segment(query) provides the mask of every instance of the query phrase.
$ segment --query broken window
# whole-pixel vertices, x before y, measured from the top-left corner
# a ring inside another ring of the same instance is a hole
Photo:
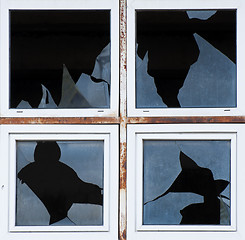
[[[6,240],[22,239],[71,240],[105,240],[120,239],[124,240],[181,239],[195,240],[199,238],[214,240],[228,238],[234,240],[244,238],[243,222],[243,156],[242,151],[245,140],[244,131],[244,93],[243,69],[244,15],[243,4],[237,1],[173,0],[169,1],[141,0],[61,0],[3,0],[0,7],[1,63],[1,144],[0,235]],[[77,186],[89,185],[88,191]],[[57,59],[63,59],[57,65]],[[183,180],[187,176],[191,181]]]
[[[216,233],[224,231],[229,232],[235,231],[236,227],[236,203],[237,169],[236,165],[239,157],[237,159],[237,137],[243,135],[239,125],[215,125],[209,124],[205,125],[185,124],[164,124],[152,125],[139,124],[128,126],[128,196],[129,202],[128,209],[128,231],[131,239],[141,238],[149,239],[167,236],[170,231],[172,236],[182,235],[184,231],[185,235],[198,234],[202,231],[207,232],[215,231]]]
[[[111,55],[110,32],[110,10],[10,10],[10,17],[10,90],[10,107],[23,109],[34,108],[110,108],[111,74]]]
[[[136,82],[136,108],[233,108],[237,107],[236,53],[236,10],[190,10],[186,11],[182,10],[136,10]]]
[[[47,225],[58,226],[72,226],[103,225],[103,194],[104,182],[103,177],[104,169],[103,165],[104,161],[104,141],[17,141],[17,157],[16,161],[17,165],[16,200],[16,226],[43,226]]]
[[[3,139],[1,148],[7,151],[2,154],[6,157],[9,170],[6,174],[9,189],[4,196],[8,199],[5,213],[2,212],[8,229],[8,239],[11,235],[34,236],[38,237],[45,235],[49,240],[54,236],[72,234],[75,238],[80,237],[84,239],[90,238],[94,240],[99,238],[106,239],[114,239],[118,232],[118,161],[114,161],[118,155],[118,126],[95,125],[39,125],[31,126],[27,125],[1,126],[1,132]]]
[[[143,162],[144,168],[144,178],[143,183],[144,193],[143,224],[146,225],[175,225],[179,224],[186,225],[194,224],[230,225],[230,158],[231,154],[230,149],[230,141],[151,141],[147,140],[143,142],[144,158]]]

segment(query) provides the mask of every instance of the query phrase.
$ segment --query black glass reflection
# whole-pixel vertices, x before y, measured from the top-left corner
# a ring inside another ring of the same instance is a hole
[[[148,225],[175,225],[179,224],[188,225],[230,225],[230,141],[144,141],[144,193],[143,224]]]
[[[103,225],[103,141],[40,141],[36,142],[17,142],[17,193],[16,224],[19,226],[32,225]]]
[[[110,86],[110,10],[105,10],[10,10],[11,44],[11,58],[10,65],[11,69],[10,76],[11,80],[10,103],[10,108],[109,108]]]
[[[167,107],[171,108],[190,107],[236,107],[236,10],[230,10],[204,11],[198,10],[194,11],[160,10],[141,10],[136,12],[137,29],[136,74],[136,108],[153,107]]]

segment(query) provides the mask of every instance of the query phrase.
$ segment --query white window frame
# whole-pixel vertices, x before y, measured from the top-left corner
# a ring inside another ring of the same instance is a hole
[[[0,198],[2,199],[0,209],[1,213],[0,220],[0,238],[5,240],[14,239],[32,239],[36,238],[55,239],[56,237],[59,239],[89,239],[93,240],[98,239],[116,239],[118,232],[118,161],[114,161],[118,158],[118,126],[94,125],[81,125],[77,126],[65,125],[39,125],[35,126],[21,125],[3,125],[0,127],[1,135],[1,152],[2,166],[0,172],[1,187]],[[15,226],[16,200],[16,142],[24,140],[30,141],[43,140],[69,140],[73,141],[80,140],[104,140],[104,182],[103,193],[104,197],[103,212],[103,226]]]
[[[128,152],[127,184],[128,188],[127,201],[127,208],[128,224],[127,235],[129,240],[148,240],[160,238],[169,239],[174,239],[193,240],[198,239],[202,240],[207,239],[211,240],[228,238],[234,240],[245,238],[245,231],[243,227],[245,220],[244,213],[243,200],[244,196],[243,185],[245,178],[243,171],[245,164],[243,160],[243,151],[245,139],[245,126],[232,124],[228,125],[194,124],[171,124],[167,125],[128,125],[128,140],[127,144]],[[227,226],[189,225],[142,225],[143,219],[143,215],[142,211],[143,207],[143,139],[150,140],[227,140],[231,141],[231,225]]]
[[[0,86],[0,111],[2,116],[13,117],[87,117],[118,116],[119,107],[119,9],[119,5],[117,0],[104,0],[106,1],[93,0],[89,1],[85,0],[68,0],[64,1],[50,0],[2,0],[0,6],[0,37],[1,35],[0,48],[1,56],[0,61],[1,65],[0,72],[0,77],[1,81]],[[14,9],[15,10],[111,10],[111,27],[110,25],[111,32],[110,36],[111,38],[111,81],[110,108],[72,109],[23,109],[9,108],[10,90],[10,84],[9,73],[10,69],[9,62],[10,32],[9,17],[9,11]]]
[[[227,0],[223,1],[215,0],[213,1],[209,0],[205,1],[199,0],[185,0],[181,1],[177,0],[166,0],[162,1],[154,0],[128,0],[127,17],[128,17],[127,26],[127,32],[128,36],[127,43],[128,48],[127,67],[127,72],[128,86],[127,84],[128,98],[127,104],[128,110],[128,115],[131,117],[150,117],[173,116],[239,116],[245,114],[245,98],[242,90],[245,89],[245,83],[243,80],[245,77],[244,65],[245,59],[243,52],[245,52],[244,42],[245,40],[244,28],[245,18],[245,12],[244,1],[240,0],[233,0],[235,1]],[[176,10],[181,9],[188,10],[233,9],[237,10],[237,66],[236,64],[237,72],[237,107],[231,108],[136,108],[136,96],[135,63],[136,56],[135,52],[136,41],[135,43],[136,35],[135,31],[136,27],[136,10],[155,10],[153,9],[162,10]]]

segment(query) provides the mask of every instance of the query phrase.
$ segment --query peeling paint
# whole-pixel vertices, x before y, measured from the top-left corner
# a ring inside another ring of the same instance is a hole
[[[119,239],[122,240],[126,240],[126,230],[127,222],[126,217],[127,219],[126,214],[126,189],[121,189],[120,192],[120,213],[119,230]]]
[[[120,236],[120,239],[126,239],[126,230],[124,230]]]
[[[55,117],[26,117],[28,118],[22,117],[13,117],[15,118],[7,117],[0,117],[0,124],[121,124],[124,129],[127,124],[171,124],[176,123],[174,124],[191,123],[245,123],[245,116],[230,116],[224,117],[220,116],[212,117],[211,116],[205,117],[132,117],[126,118],[121,116],[119,117],[67,117],[69,118],[63,117],[59,118]]]
[[[130,124],[173,124],[202,123],[245,123],[245,117],[243,116],[217,116],[211,117],[213,116],[206,116],[204,117],[131,117],[127,118],[127,123]]]
[[[126,157],[126,143],[124,142],[125,143],[120,143],[120,189],[126,189],[126,164],[127,166]]]
[[[62,118],[52,117],[43,117],[38,118],[32,117],[26,118],[22,117],[24,118],[1,118],[0,120],[0,124],[119,124],[121,120],[117,117],[71,117],[67,118],[63,117]]]
[[[127,215],[126,197],[127,193],[126,188],[127,181],[126,176],[127,169],[126,168],[127,164],[126,153],[127,150],[126,145],[127,118],[127,94],[126,90],[127,86],[126,84],[127,74],[127,33],[126,22],[127,0],[120,0],[120,177],[119,214],[119,240],[127,240],[126,231],[127,225],[126,221]]]

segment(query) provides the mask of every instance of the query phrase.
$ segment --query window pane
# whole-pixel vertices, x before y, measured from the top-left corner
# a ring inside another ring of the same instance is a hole
[[[136,34],[137,38],[136,43],[136,108],[163,108],[167,107],[171,108],[188,107],[192,108],[201,107],[211,108],[222,107],[237,107],[236,78],[236,10],[219,10],[215,11],[201,10],[189,11],[175,10],[136,10],[137,27]]]
[[[11,75],[11,81],[10,104],[11,108],[105,108],[110,108],[110,82],[111,78],[110,55],[110,10],[14,10],[10,11],[11,31]]]
[[[166,225],[189,224],[195,224],[230,225],[230,168],[231,148],[230,141],[222,140],[183,140],[179,141],[167,140],[163,140],[159,141],[155,140],[145,140],[143,145],[144,149],[143,166],[144,164],[143,193],[143,199],[144,203],[143,212],[143,224],[148,225]]]
[[[104,142],[100,140],[92,141],[86,141],[81,141],[17,141],[17,166],[16,225],[21,226],[65,225],[77,225],[81,226],[94,225],[103,225],[103,193],[104,177],[103,172],[104,166]]]

